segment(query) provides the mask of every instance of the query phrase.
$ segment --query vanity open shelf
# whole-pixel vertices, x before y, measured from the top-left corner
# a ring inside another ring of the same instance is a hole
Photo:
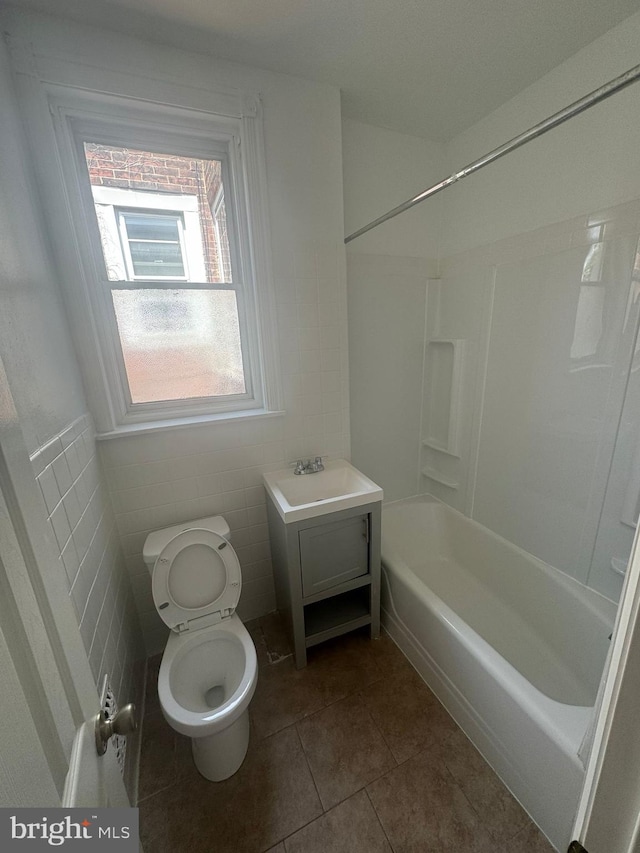
[[[306,480],[298,482],[287,471],[264,475],[267,488],[267,507],[277,604],[292,637],[296,666],[300,668],[306,666],[306,649],[337,636],[368,625],[373,637],[380,635],[380,547],[382,490],[346,462],[337,460],[328,466],[328,471],[304,475]],[[299,492],[307,499],[316,494],[325,496],[304,504],[304,512],[291,513],[292,502]],[[346,492],[345,497],[339,493],[341,487]]]
[[[329,597],[304,605],[305,644],[307,648],[344,633],[371,624],[371,604],[370,577],[360,582],[358,587],[339,594],[334,593]]]

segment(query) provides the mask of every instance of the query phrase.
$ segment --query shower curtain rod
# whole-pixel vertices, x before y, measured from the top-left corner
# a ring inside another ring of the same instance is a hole
[[[519,147],[529,142],[609,97],[640,79],[640,64],[636,66],[532,127],[481,157],[447,178],[437,183],[364,226],[346,237],[344,243],[348,243],[378,226],[422,202]]]

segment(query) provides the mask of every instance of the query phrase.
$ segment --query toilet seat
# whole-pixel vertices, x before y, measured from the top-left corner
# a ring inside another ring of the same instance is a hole
[[[240,565],[235,551],[226,539],[213,531],[199,528],[191,528],[176,535],[161,551],[154,566],[152,580],[152,590],[155,606],[162,620],[176,633],[199,630],[218,623],[232,615],[238,603],[242,586]]]

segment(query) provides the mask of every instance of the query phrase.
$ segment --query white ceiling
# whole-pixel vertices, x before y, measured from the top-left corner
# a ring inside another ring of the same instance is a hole
[[[488,113],[626,17],[640,10],[640,0],[54,0],[13,0],[17,5],[46,11],[247,64],[330,83],[342,89],[343,115],[357,120],[436,140],[447,140]]]

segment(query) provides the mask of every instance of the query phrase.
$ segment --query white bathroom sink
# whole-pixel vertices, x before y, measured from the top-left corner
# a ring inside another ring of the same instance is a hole
[[[309,474],[295,475],[292,467],[263,474],[264,484],[285,524],[382,500],[384,491],[376,484],[345,460],[339,459],[326,462],[324,471]]]

